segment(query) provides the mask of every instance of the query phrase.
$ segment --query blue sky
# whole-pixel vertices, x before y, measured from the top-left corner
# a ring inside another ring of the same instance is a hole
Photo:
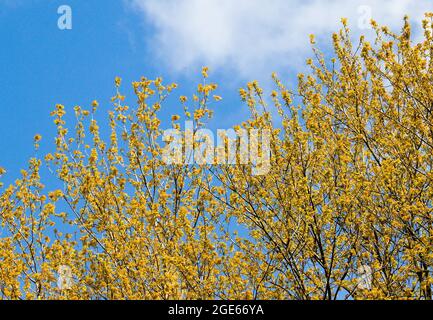
[[[372,32],[362,27],[362,19],[366,12],[360,6],[367,5],[373,18],[398,29],[404,12],[419,20],[423,12],[433,9],[432,1],[380,0],[350,1],[286,0],[238,0],[235,7],[232,0],[87,0],[0,0],[0,90],[2,102],[0,108],[0,166],[8,169],[7,182],[17,178],[19,169],[24,168],[29,157],[33,156],[33,137],[37,132],[44,137],[40,154],[50,150],[55,128],[49,115],[56,103],[64,104],[69,111],[76,105],[87,106],[96,98],[101,104],[102,113],[109,108],[109,99],[114,93],[113,81],[115,76],[123,77],[126,94],[130,95],[129,83],[143,75],[149,77],[163,76],[167,81],[180,83],[179,95],[192,93],[192,87],[200,78],[200,66],[210,65],[212,82],[224,83],[219,92],[224,98],[221,109],[217,110],[214,126],[221,128],[230,127],[246,113],[246,108],[237,99],[237,89],[248,80],[258,79],[267,85],[272,71],[276,71],[289,81],[295,78],[296,72],[303,70],[303,61],[309,56],[308,33],[317,34],[325,50],[331,32],[338,28],[339,17],[347,16],[354,24],[354,35]],[[65,4],[72,8],[72,30],[60,30],[56,24],[60,16],[57,12],[58,7]],[[165,113],[175,113],[180,111],[174,107]]]
[[[61,103],[71,109],[75,105],[88,105],[94,99],[108,101],[113,92],[113,80],[116,75],[121,75],[128,79],[136,78],[141,74],[154,74],[152,66],[147,64],[140,51],[144,49],[138,41],[134,50],[130,45],[122,30],[122,24],[135,23],[133,14],[127,19],[121,2],[111,1],[109,6],[105,5],[103,14],[98,9],[102,1],[69,1],[73,11],[73,30],[59,30],[57,26],[57,7],[63,3],[59,1],[30,1],[14,6],[0,6],[0,37],[2,41],[0,56],[2,63],[0,70],[0,91],[3,98],[0,114],[1,119],[0,134],[0,166],[4,167],[11,173],[25,166],[28,157],[33,155],[33,137],[35,133],[41,133],[45,139],[44,146],[54,134],[54,126],[49,115],[56,103]]]
[[[143,75],[149,77],[164,75],[167,81],[177,81],[191,93],[191,83],[199,80],[200,68],[193,69],[188,75],[167,73],[167,68],[153,59],[153,54],[146,44],[145,34],[147,30],[146,22],[122,1],[94,1],[70,0],[66,2],[72,9],[72,30],[59,30],[57,26],[58,15],[56,9],[66,1],[30,0],[15,4],[0,1],[0,37],[2,44],[0,51],[0,90],[2,97],[0,112],[1,123],[0,128],[0,166],[8,170],[7,180],[17,179],[19,170],[25,167],[29,157],[33,156],[33,137],[37,132],[44,137],[40,154],[50,149],[55,127],[49,114],[57,102],[63,104],[71,111],[74,105],[88,106],[94,98],[101,102],[101,113],[108,109],[110,97],[114,95],[114,76],[121,76],[130,95],[129,83]]]

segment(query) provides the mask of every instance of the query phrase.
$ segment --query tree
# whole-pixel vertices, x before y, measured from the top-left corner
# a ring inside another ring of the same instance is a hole
[[[89,111],[75,106],[76,123],[73,131],[66,124],[64,107],[58,104],[52,114],[57,129],[56,150],[42,159],[33,158],[19,180],[3,189],[0,196],[0,297],[6,299],[386,299],[431,299],[433,246],[432,184],[433,138],[433,14],[427,14],[423,21],[424,39],[418,43],[411,41],[411,27],[406,17],[401,33],[397,34],[371,21],[377,37],[372,45],[362,36],[354,46],[345,18],[342,30],[333,35],[334,57],[329,59],[312,42],[314,58],[306,60],[312,72],[298,75],[298,91],[288,89],[274,73],[275,90],[267,96],[256,81],[239,90],[241,98],[251,110],[251,117],[233,129],[249,132],[269,132],[269,150],[259,143],[256,156],[271,152],[266,174],[254,174],[257,163],[243,161],[239,140],[223,137],[222,156],[226,161],[232,142],[237,152],[234,165],[226,162],[184,164],[190,155],[186,151],[175,155],[179,161],[168,163],[162,159],[171,141],[164,141],[159,112],[177,86],[145,78],[133,83],[137,103],[133,109],[125,105],[125,97],[120,93],[121,79],[115,79],[117,91],[107,125],[100,129],[96,118],[98,103],[94,101]],[[184,116],[172,115],[171,128],[179,131],[181,119],[193,121],[192,134],[198,133],[212,116],[210,101],[222,99],[213,94],[218,85],[207,82],[208,70],[203,68],[203,81],[190,101],[181,95]],[[43,162],[63,185],[62,190],[46,190],[40,174]],[[58,285],[59,270],[71,272],[72,280],[65,285]],[[188,142],[185,135],[180,141],[179,151],[185,151]],[[203,141],[193,141],[194,150],[202,150]],[[36,148],[42,137],[35,136]],[[370,273],[363,279],[360,270]]]

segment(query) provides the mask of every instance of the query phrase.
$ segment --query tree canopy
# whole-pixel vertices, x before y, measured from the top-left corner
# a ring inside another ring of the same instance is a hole
[[[433,14],[425,14],[423,40],[412,41],[410,21],[406,17],[401,32],[396,33],[371,21],[377,37],[370,43],[363,37],[354,42],[345,18],[341,30],[333,35],[333,58],[319,51],[312,36],[313,58],[306,61],[312,71],[298,76],[298,88],[289,88],[274,74],[275,91],[265,92],[255,80],[240,90],[240,99],[250,110],[250,117],[235,127],[233,131],[268,132],[269,149],[258,143],[257,155],[270,154],[266,174],[254,174],[256,163],[240,161],[242,154],[237,139],[235,163],[168,163],[162,158],[169,141],[164,141],[160,113],[168,97],[177,90],[177,84],[164,84],[161,78],[152,80],[144,77],[132,84],[137,103],[132,107],[126,105],[119,77],[115,79],[116,92],[106,123],[97,122],[98,101],[87,108],[74,107],[75,124],[65,123],[66,108],[59,104],[51,114],[57,129],[54,150],[41,159],[33,157],[17,182],[0,188],[0,299],[386,299],[432,299],[433,250],[432,174],[433,154]],[[171,117],[172,130],[180,130],[182,121],[191,121],[194,136],[214,114],[208,103],[222,99],[214,93],[218,85],[209,82],[208,69],[203,67],[203,80],[193,97],[180,96],[179,102],[185,113]],[[46,190],[42,168],[47,168],[63,187],[57,190]],[[230,137],[225,136],[219,152],[226,158],[229,153]],[[71,278],[67,284],[58,284],[66,275]],[[203,141],[196,140],[192,145],[198,149]],[[184,150],[187,140],[182,139],[180,149]],[[36,134],[36,149],[42,137]],[[186,161],[187,152],[179,156]]]

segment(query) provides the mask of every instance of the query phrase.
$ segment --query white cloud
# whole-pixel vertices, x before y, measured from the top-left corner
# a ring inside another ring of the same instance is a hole
[[[148,32],[144,32],[151,50],[173,71],[180,72],[188,68],[206,65],[219,69],[223,68],[231,71],[244,78],[269,76],[270,72],[282,70],[299,70],[299,66],[310,53],[309,34],[313,33],[319,38],[326,37],[340,28],[340,17],[348,17],[354,34],[371,32],[358,28],[358,22],[361,17],[359,6],[370,6],[373,18],[380,23],[397,29],[401,27],[403,15],[408,14],[415,21],[420,21],[425,11],[433,11],[433,1],[429,0],[308,0],[129,0],[144,17],[146,25],[154,27],[154,35],[150,37]],[[330,43],[330,39],[326,38],[326,43]]]

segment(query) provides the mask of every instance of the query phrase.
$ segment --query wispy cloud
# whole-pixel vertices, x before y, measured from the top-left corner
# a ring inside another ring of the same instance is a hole
[[[155,33],[151,35],[143,30],[150,48],[167,67],[176,72],[201,65],[208,65],[214,68],[225,68],[242,77],[259,77],[264,74],[268,75],[272,70],[295,69],[302,63],[310,50],[308,35],[314,32],[319,38],[327,37],[334,31],[338,30],[341,16],[349,18],[354,34],[371,32],[358,27],[358,21],[362,22],[367,10],[361,10],[367,6],[371,8],[372,17],[380,23],[385,24],[393,28],[401,28],[403,15],[408,14],[415,21],[420,21],[424,13],[433,10],[433,2],[429,0],[327,0],[154,0],[128,0],[142,15],[147,26],[151,26]]]

